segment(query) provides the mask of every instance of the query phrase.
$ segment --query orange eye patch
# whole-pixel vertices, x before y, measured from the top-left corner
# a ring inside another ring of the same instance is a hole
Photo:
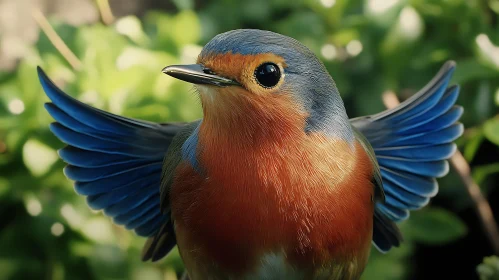
[[[199,57],[197,62],[210,69],[218,75],[235,80],[245,87],[249,91],[255,94],[266,94],[270,91],[277,90],[283,82],[285,77],[285,69],[287,66],[284,58],[280,56],[270,53],[251,55],[234,54],[229,52],[225,54],[220,54],[208,55],[203,57]],[[263,63],[272,63],[278,66],[281,76],[279,82],[272,87],[266,87],[261,85],[255,78],[255,72]]]

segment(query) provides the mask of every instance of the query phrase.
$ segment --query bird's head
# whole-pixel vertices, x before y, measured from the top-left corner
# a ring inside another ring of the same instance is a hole
[[[343,138],[352,138],[352,134],[344,106],[334,82],[321,61],[304,45],[292,38],[268,31],[243,29],[231,31],[218,35],[205,45],[197,60],[197,64],[168,66],[163,69],[164,73],[179,79],[195,84],[200,94],[204,112],[204,120],[225,128],[241,128],[246,124],[252,128],[257,126],[296,127],[306,132],[319,131]]]

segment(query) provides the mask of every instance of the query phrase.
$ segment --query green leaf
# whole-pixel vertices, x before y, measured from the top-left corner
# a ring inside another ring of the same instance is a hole
[[[496,117],[485,122],[484,126],[483,127],[484,134],[487,139],[497,145],[499,145],[499,118],[497,117]]]
[[[475,181],[478,185],[481,185],[488,176],[497,173],[499,173],[499,163],[494,163],[492,164],[485,165],[481,166],[478,166],[473,169],[473,177]]]
[[[480,129],[472,132],[473,134],[470,138],[470,140],[465,144],[464,151],[464,156],[467,161],[470,162],[474,159],[475,155],[478,150],[484,139],[483,130]]]
[[[484,81],[479,83],[478,90],[475,97],[474,106],[476,118],[479,120],[484,121],[493,115],[491,112],[493,110],[492,95],[491,86],[488,81]]]
[[[406,260],[412,255],[414,247],[411,243],[405,242],[399,248],[392,248],[388,254],[384,254],[373,248],[370,256],[369,261],[361,278],[363,280],[374,279],[395,280],[405,279],[411,269],[411,265]]]
[[[490,256],[484,258],[482,263],[477,266],[476,270],[480,278],[480,280],[495,280],[499,279],[499,257],[497,256]]]
[[[466,235],[467,233],[467,226],[458,216],[451,212],[444,209],[433,207],[411,213],[411,216],[407,222],[409,228],[406,233],[407,237],[415,241],[431,245],[440,245],[452,242]]]
[[[493,77],[497,76],[497,71],[486,66],[479,62],[475,59],[468,59],[464,60],[456,61],[457,66],[454,74],[452,79],[452,83],[462,84],[470,81],[477,80],[482,80],[485,78]]]
[[[477,47],[478,56],[483,62],[485,64],[498,70],[499,70],[499,60],[497,57],[497,52],[499,51],[499,47],[493,43],[487,34],[482,33],[477,36],[475,40]]]

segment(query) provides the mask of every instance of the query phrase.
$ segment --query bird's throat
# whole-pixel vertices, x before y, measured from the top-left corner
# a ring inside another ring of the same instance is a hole
[[[202,102],[204,115],[203,122],[201,129],[204,133],[205,139],[222,138],[228,138],[241,144],[248,145],[260,145],[274,141],[281,142],[287,139],[305,136],[305,130],[307,114],[290,96],[280,95],[274,95],[262,96],[250,93],[244,89],[238,87],[218,88],[210,86],[201,86],[199,90]]]

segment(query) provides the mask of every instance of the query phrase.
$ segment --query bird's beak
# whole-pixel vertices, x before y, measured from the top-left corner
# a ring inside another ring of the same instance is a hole
[[[223,87],[234,85],[240,85],[239,83],[230,79],[216,75],[207,68],[202,65],[198,64],[193,64],[191,65],[173,65],[165,67],[162,72],[175,78],[188,82],[196,84],[213,85]]]

